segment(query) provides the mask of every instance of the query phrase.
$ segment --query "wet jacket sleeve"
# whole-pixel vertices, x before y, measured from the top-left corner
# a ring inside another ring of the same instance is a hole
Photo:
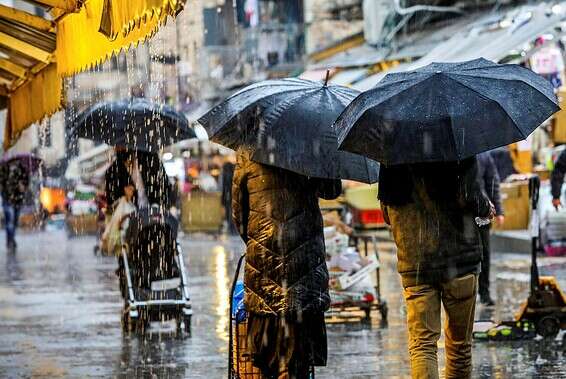
[[[564,150],[559,156],[555,164],[554,169],[551,176],[551,190],[553,199],[558,199],[561,195],[561,191],[564,180],[564,177],[566,173],[566,150]]]
[[[503,211],[500,193],[500,178],[496,168],[495,163],[491,155],[488,153],[484,161],[485,167],[484,172],[483,179],[485,186],[486,193],[488,197],[494,205],[496,211],[496,215],[502,215],[505,213]]]
[[[328,200],[334,199],[338,197],[342,192],[342,185],[341,180],[335,179],[310,179],[310,183],[314,186],[317,196],[317,197]]]
[[[478,172],[477,174],[478,167],[477,162],[474,158],[472,161],[462,166],[460,173],[460,178],[458,198],[458,202],[463,210],[471,211],[475,215],[481,217],[489,217],[490,209],[489,199],[481,190],[478,180]]]
[[[247,184],[247,161],[243,159],[238,159],[234,172],[232,184],[232,205],[233,221],[243,241],[247,243],[247,231],[249,211],[249,200]]]

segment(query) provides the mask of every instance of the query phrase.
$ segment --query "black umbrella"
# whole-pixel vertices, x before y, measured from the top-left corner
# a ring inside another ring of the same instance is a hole
[[[500,65],[484,59],[478,59],[467,62],[457,63],[434,63],[414,71],[389,74],[375,87],[357,97],[340,116],[335,123],[339,136],[340,149],[364,155],[388,165],[397,164],[436,161],[457,161],[479,153],[524,139],[543,122],[559,109],[551,84],[540,76],[527,69],[517,65]]]
[[[359,92],[340,86],[329,85],[304,79],[290,78],[278,80],[268,80],[248,86],[235,94],[211,110],[199,120],[206,130],[211,140],[235,150],[242,146],[252,148],[254,152],[252,158],[257,162],[279,167],[311,177],[349,179],[370,183],[376,182],[378,178],[378,164],[361,156],[337,150],[337,140],[332,124],[336,118]]]
[[[169,106],[153,103],[143,99],[131,99],[119,101],[99,103],[89,108],[78,116],[71,133],[76,137],[86,138],[114,146],[120,146],[129,149],[157,153],[164,147],[186,139],[196,138],[194,131],[190,127],[186,117]]]

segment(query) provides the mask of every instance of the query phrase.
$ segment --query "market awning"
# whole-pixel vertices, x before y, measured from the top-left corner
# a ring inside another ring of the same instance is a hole
[[[57,65],[58,73],[62,76],[69,76],[88,69],[99,64],[122,50],[138,44],[153,36],[169,16],[175,16],[182,10],[186,0],[138,0],[134,2],[130,0],[88,0],[79,12],[67,15],[57,23]]]
[[[54,56],[56,48],[56,25],[55,21],[42,18],[18,8],[0,5],[0,95],[6,100],[2,102],[2,108],[8,108],[8,112],[4,134],[4,148],[10,147],[17,139],[27,126],[60,109],[62,96],[62,81],[57,75],[54,60]],[[51,9],[55,6],[72,9],[77,5],[77,1],[49,0],[30,1],[33,5],[42,6],[47,10]]]
[[[9,108],[4,136],[4,149],[11,147],[26,128],[61,109],[64,96],[62,78],[88,69],[101,63],[115,53],[150,38],[166,20],[168,16],[175,16],[182,10],[186,0],[138,0],[134,2],[129,0],[24,0],[32,6],[42,7],[47,14],[46,18],[30,13],[32,7],[0,5],[0,109]]]

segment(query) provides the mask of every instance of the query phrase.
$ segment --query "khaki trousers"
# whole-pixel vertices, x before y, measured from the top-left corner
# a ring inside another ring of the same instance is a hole
[[[471,377],[472,363],[472,333],[477,291],[477,275],[471,274],[437,285],[420,285],[404,288],[404,295],[407,306],[407,317],[409,336],[409,349],[412,377],[416,379],[439,378],[437,354],[437,343],[441,334],[441,302],[444,307],[446,316],[445,327],[446,379],[454,378],[463,379]]]

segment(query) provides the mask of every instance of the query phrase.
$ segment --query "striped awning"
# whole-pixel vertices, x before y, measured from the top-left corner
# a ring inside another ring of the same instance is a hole
[[[62,108],[64,96],[62,78],[88,69],[103,62],[115,53],[144,41],[154,35],[168,17],[177,15],[183,8],[185,0],[25,0],[27,6],[7,6],[0,4],[0,109],[8,107],[8,116],[4,136],[4,148],[8,148],[15,143],[23,130]],[[44,18],[32,13],[34,6],[44,9]]]

